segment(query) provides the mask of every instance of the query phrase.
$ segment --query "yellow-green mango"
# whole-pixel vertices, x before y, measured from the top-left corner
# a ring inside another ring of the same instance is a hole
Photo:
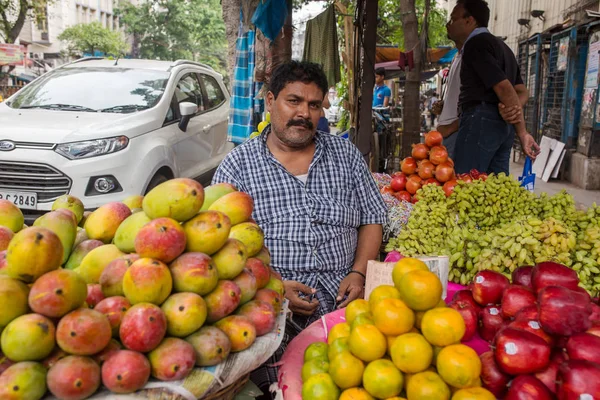
[[[198,213],[204,201],[204,190],[201,184],[191,179],[185,178],[177,178],[162,183],[155,187],[144,197],[142,205],[144,212],[152,219],[163,217],[168,217],[180,222],[183,222],[188,220]]]
[[[114,243],[122,252],[129,253],[135,252],[135,239],[137,234],[142,227],[152,220],[143,212],[137,212],[125,219],[118,228],[115,234]]]
[[[77,234],[77,222],[72,218],[68,214],[56,211],[52,211],[37,218],[34,223],[34,226],[46,228],[54,232],[59,238],[63,247],[63,256],[61,264],[66,263],[71,253]]]
[[[202,211],[194,217],[183,224],[183,228],[186,235],[186,252],[198,252],[211,255],[218,251],[226,242],[230,233],[231,224],[229,218],[223,213],[216,211]]]
[[[247,251],[245,245],[237,239],[228,239],[223,247],[216,253],[212,255],[212,260],[218,271],[219,279],[224,280],[229,280],[233,279],[241,273],[245,266],[247,259]]]
[[[244,222],[248,221],[251,217],[254,205],[252,197],[246,193],[242,192],[232,192],[221,197],[214,202],[209,208],[209,210],[219,211],[225,213],[230,219],[232,226]]]
[[[258,225],[252,222],[243,222],[232,227],[229,234],[229,238],[233,238],[242,242],[246,247],[248,257],[253,257],[259,253],[262,250],[264,242],[264,233]]]
[[[89,238],[99,240],[105,243],[110,243],[112,240],[119,226],[125,219],[131,215],[131,210],[124,204],[120,202],[111,202],[100,207],[89,215],[85,221],[84,228]]]
[[[113,244],[106,244],[93,249],[84,257],[79,266],[75,270],[84,280],[88,284],[94,284],[99,283],[99,279],[105,267],[113,260],[126,255]]]
[[[224,182],[211,185],[205,188],[205,195],[204,202],[200,210],[201,211],[206,211],[216,200],[225,195],[234,192],[238,190],[233,185]]]
[[[0,278],[0,333],[6,325],[14,319],[29,312],[28,300],[29,290],[28,286],[19,280],[8,277]]]
[[[24,217],[20,209],[15,205],[11,202],[7,200],[0,199],[0,225],[7,227],[14,233],[18,232],[23,228],[24,224]]]
[[[63,257],[63,247],[59,238],[55,233],[48,229],[40,227],[32,227],[21,230],[17,233],[11,241],[7,250],[6,260],[8,265],[5,270],[6,274],[13,278],[21,280],[27,283],[32,283],[39,277],[45,273],[56,269],[61,265]]]
[[[77,224],[82,220],[84,211],[85,211],[84,206],[80,199],[74,196],[66,194],[59,197],[53,202],[52,207],[53,211],[63,208],[71,210],[75,215],[77,219]]]

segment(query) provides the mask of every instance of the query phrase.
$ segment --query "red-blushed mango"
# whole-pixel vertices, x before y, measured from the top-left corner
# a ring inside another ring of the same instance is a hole
[[[120,334],[121,343],[128,349],[145,353],[151,351],[159,345],[165,335],[167,327],[167,320],[163,311],[156,305],[149,303],[140,303],[132,306],[125,314],[122,319],[119,332]]]
[[[214,202],[207,210],[219,211],[222,212],[228,216],[231,222],[232,226],[248,221],[251,217],[253,211],[254,203],[252,197],[246,193],[242,192],[232,192],[221,197]]]
[[[205,196],[203,204],[200,211],[205,211],[218,199],[222,197],[227,194],[237,191],[237,189],[233,185],[224,182],[211,185],[205,188]]]
[[[198,213],[204,201],[204,190],[201,184],[191,179],[185,178],[177,178],[166,181],[160,184],[147,193],[143,200],[142,205],[144,212],[152,219],[167,217],[174,219],[179,222],[183,222],[188,220]]]
[[[73,271],[65,269],[59,269],[46,273],[34,282],[29,293],[29,305],[34,312],[38,313],[51,318],[60,318],[69,312],[78,308],[86,301],[87,291],[87,287],[84,281],[78,274]]]
[[[88,357],[80,356],[69,356],[60,360],[48,371],[47,378],[47,386],[51,393],[58,398],[64,400],[82,400],[92,395],[97,390],[100,385],[101,379],[101,372],[100,367],[95,361]]]
[[[114,244],[122,251],[126,253],[131,253],[135,252],[135,239],[137,234],[142,227],[152,220],[143,212],[137,212],[128,217],[120,224],[115,233],[114,240]]]
[[[215,327],[221,329],[228,337],[231,343],[231,352],[237,352],[245,350],[253,344],[256,338],[256,329],[249,319],[244,316],[238,315],[232,315],[227,317],[226,317],[215,323]]]
[[[256,336],[262,336],[272,331],[275,327],[277,315],[272,305],[266,302],[258,300],[254,300],[245,304],[238,309],[237,314],[244,316],[249,319],[256,329]]]
[[[72,214],[69,210],[70,215],[64,212],[52,211],[41,216],[35,220],[33,226],[45,228],[50,230],[58,236],[61,242],[63,249],[63,257],[61,263],[61,265],[66,263],[73,248],[77,233],[77,223]]]
[[[160,345],[148,354],[148,359],[151,365],[151,373],[154,378],[164,381],[171,381],[180,380],[186,377],[194,367],[196,360],[196,354],[192,345],[184,340],[176,338],[165,338]]]
[[[11,241],[7,250],[7,266],[5,270],[6,274],[16,279],[22,280],[27,283],[31,283],[45,273],[57,269],[61,265],[63,256],[63,249],[59,237],[53,232],[47,229],[38,227],[32,227],[21,230],[17,233]]]
[[[144,196],[140,195],[131,195],[124,199],[123,202],[126,205],[131,209],[129,210],[141,209],[142,207],[143,200]]]
[[[92,250],[96,248],[104,245],[102,241],[89,239],[83,241],[75,246],[63,268],[67,269],[74,270],[80,265],[84,257]]]
[[[247,260],[247,251],[245,245],[236,239],[228,239],[222,248],[216,253],[212,255],[212,260],[218,271],[219,279],[232,279],[239,275],[244,268]]]
[[[264,301],[272,306],[277,315],[283,307],[283,297],[281,294],[274,290],[266,288],[258,290],[254,298],[254,300]]]
[[[39,314],[25,314],[11,321],[4,329],[1,336],[0,342],[2,350],[7,357],[13,361],[17,362],[24,361],[40,361],[47,357],[51,352],[55,345],[55,327],[51,320]]]
[[[196,365],[201,367],[208,366],[213,366],[218,364],[225,360],[229,355],[231,351],[231,344],[227,335],[221,330],[213,326],[204,326],[199,330],[186,338],[185,340],[193,346],[196,354]]]
[[[123,287],[123,278],[128,268],[136,261],[141,258],[136,254],[127,254],[112,261],[105,267],[100,277],[99,282],[102,288],[102,291],[105,297],[120,296],[124,296]]]
[[[0,226],[4,226],[10,229],[13,233],[17,233],[23,228],[24,222],[24,217],[21,211],[18,207],[8,200],[0,199]]]
[[[74,243],[73,248],[74,249],[80,244],[84,241],[89,240],[91,240],[87,235],[86,231],[81,226],[77,226],[77,231],[76,238]]]
[[[112,334],[113,337],[119,337],[119,330],[122,319],[126,312],[131,306],[130,302],[125,297],[119,296],[112,296],[104,299],[95,305],[94,310],[95,310],[105,315],[108,319],[111,326]]]
[[[149,362],[145,356],[139,352],[127,350],[120,350],[103,363],[101,371],[102,377],[102,383],[112,392],[121,394],[132,393],[144,387],[149,379],[151,371],[151,367]]]
[[[107,265],[114,260],[125,255],[113,244],[106,244],[93,249],[84,257],[79,266],[75,270],[88,284],[99,283],[99,279]]]
[[[21,281],[7,277],[0,277],[0,333],[6,325],[16,318],[27,313],[29,310],[28,301],[29,287]]]
[[[204,299],[195,293],[184,292],[173,294],[167,298],[161,307],[167,319],[167,335],[178,337],[183,337],[187,336],[201,328],[206,320],[207,314],[207,308]]]
[[[185,250],[186,242],[186,236],[184,231],[180,224],[172,218],[158,218],[151,221],[142,227],[138,232],[135,238],[135,249],[137,254],[143,258],[152,258],[167,263],[171,262]]]
[[[271,256],[269,251],[264,245],[263,248],[259,251],[260,252],[253,257],[261,260],[266,266],[270,266],[271,260]]]
[[[96,239],[108,244],[112,241],[119,226],[125,219],[131,215],[131,210],[124,204],[120,202],[112,202],[101,206],[90,214],[85,221],[84,228],[88,237],[91,239]]]
[[[92,309],[101,301],[105,298],[100,284],[87,284],[87,296],[85,301],[88,307]]]
[[[266,288],[274,290],[279,293],[283,296],[285,295],[285,289],[282,280],[279,279],[272,274],[269,280],[269,281],[265,287]]]
[[[50,355],[45,358],[41,361],[42,365],[47,369],[49,369],[60,360],[65,357],[69,356],[69,354],[56,345],[54,349],[50,354]]]
[[[260,227],[256,223],[250,222],[243,222],[232,227],[230,231],[229,237],[241,241],[246,247],[248,257],[252,257],[258,254],[262,250],[264,242],[264,233]]]
[[[249,270],[254,276],[256,280],[257,289],[261,289],[265,287],[268,283],[270,279],[271,274],[269,269],[260,259],[252,257],[248,259],[246,263],[245,268]]]
[[[172,291],[172,278],[168,267],[160,261],[148,258],[140,258],[131,265],[126,271],[123,277],[123,290],[125,297],[129,300],[131,304],[144,303],[152,303],[158,305],[162,304]]]
[[[80,199],[76,197],[71,195],[66,194],[59,197],[53,202],[52,206],[52,210],[55,211],[63,209],[66,209],[70,211],[76,216],[76,225],[82,220],[84,211],[85,211],[84,206]]]
[[[14,234],[10,228],[0,225],[0,251],[3,251],[7,249],[9,244],[11,240],[14,236]]]
[[[251,300],[255,296],[257,289],[256,279],[252,273],[247,269],[245,269],[232,281],[241,289],[240,304],[244,304]]]
[[[59,322],[56,331],[56,341],[60,348],[69,353],[75,355],[92,355],[99,352],[108,345],[111,339],[112,332],[110,323],[107,317],[103,314],[94,310],[84,308],[80,308],[64,316]]]
[[[212,323],[221,319],[232,313],[240,304],[241,290],[234,282],[227,280],[221,280],[213,291],[204,297],[207,308],[207,322]]]
[[[219,277],[218,272],[210,257],[204,253],[192,252],[183,254],[173,261],[169,266],[173,281],[174,290],[178,292],[191,292],[203,296],[213,291],[217,285]]]
[[[46,370],[39,362],[19,362],[8,368],[0,377],[0,399],[7,400],[38,400],[42,398],[46,392]]]
[[[0,251],[0,277],[5,276],[6,276],[6,269],[7,265],[8,265],[6,260],[7,250],[3,250],[5,251]]]
[[[218,251],[225,243],[228,239],[231,227],[231,223],[228,217],[223,213],[216,211],[202,211],[182,225],[186,235],[186,252],[199,252],[211,255]]]
[[[123,349],[123,347],[120,342],[114,339],[111,339],[108,345],[102,350],[98,353],[97,353],[92,356],[93,360],[99,364],[97,365],[102,365],[105,361],[117,352]]]

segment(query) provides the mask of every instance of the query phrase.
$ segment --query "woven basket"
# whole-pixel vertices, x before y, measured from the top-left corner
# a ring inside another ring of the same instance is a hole
[[[249,374],[246,374],[230,385],[210,395],[200,398],[203,400],[233,400],[238,393],[239,393],[249,380]],[[164,388],[155,388],[151,389],[144,389],[136,393],[141,398],[149,400],[186,400],[186,398],[178,394],[171,392]]]

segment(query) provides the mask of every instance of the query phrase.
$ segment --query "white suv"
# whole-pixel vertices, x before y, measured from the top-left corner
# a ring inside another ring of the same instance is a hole
[[[173,62],[145,60],[86,58],[60,67],[40,77],[0,104],[0,198],[8,198],[20,207],[29,221],[49,210],[54,199],[67,192],[81,199],[88,210],[109,202],[122,200],[129,195],[142,194],[163,181],[175,177],[193,178],[204,184],[209,184],[215,169],[234,145],[226,140],[229,108],[229,94],[222,81],[222,76],[206,65],[183,60]]]

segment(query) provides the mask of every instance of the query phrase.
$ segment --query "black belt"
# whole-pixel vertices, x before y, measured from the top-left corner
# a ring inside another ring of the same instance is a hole
[[[493,105],[497,107],[498,103],[499,102],[481,101],[470,101],[465,103],[460,106],[460,112],[463,113],[468,111],[478,106],[483,105]]]

